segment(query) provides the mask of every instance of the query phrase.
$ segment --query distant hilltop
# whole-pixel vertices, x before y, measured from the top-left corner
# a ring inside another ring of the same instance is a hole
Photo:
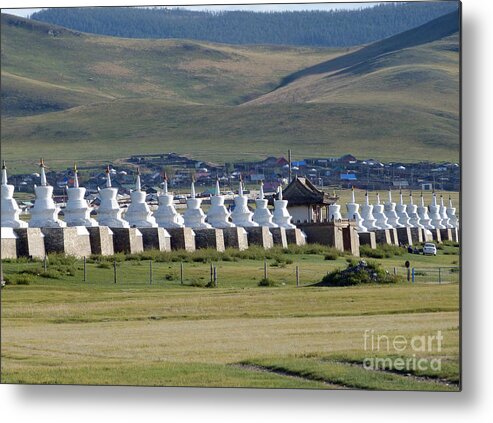
[[[312,11],[255,12],[245,11],[195,11],[173,8],[100,7],[96,8],[50,8],[33,14],[30,18],[83,32],[129,38],[188,39],[233,44],[265,44],[328,47],[347,47],[365,44],[380,40],[419,26],[441,16],[458,10],[458,2],[452,1],[435,2],[390,3],[354,10]]]

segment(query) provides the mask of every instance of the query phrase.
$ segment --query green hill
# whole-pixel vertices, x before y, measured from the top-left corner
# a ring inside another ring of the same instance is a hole
[[[406,44],[411,34],[403,33],[401,49],[398,36],[392,38],[392,51],[383,52],[373,45],[357,49],[302,48],[275,46],[235,46],[183,40],[143,40],[93,36],[42,23],[2,14],[1,28],[2,92],[2,156],[12,164],[13,169],[29,166],[43,155],[55,166],[64,166],[75,160],[112,160],[132,154],[173,151],[216,161],[244,160],[282,154],[292,147],[296,157],[337,155],[347,153],[386,160],[458,160],[459,151],[458,112],[458,36],[431,31],[420,43]],[[326,64],[337,60],[344,62],[358,53],[369,49],[375,53],[327,72]],[[323,72],[312,72],[321,64]]]

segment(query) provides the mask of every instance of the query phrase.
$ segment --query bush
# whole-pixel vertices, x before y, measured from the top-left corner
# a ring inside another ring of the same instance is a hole
[[[63,254],[59,253],[55,253],[51,254],[48,254],[47,259],[48,262],[50,266],[74,266],[77,264],[78,258],[71,256],[67,256]]]
[[[387,284],[399,282],[400,278],[385,271],[379,264],[370,262],[360,261],[356,266],[349,264],[345,270],[335,270],[327,274],[317,286],[353,286],[365,284]]]
[[[336,259],[340,256],[335,252],[331,252],[333,251],[326,253],[324,257],[324,260],[338,260]]]
[[[101,262],[95,267],[102,269],[110,269],[112,267],[110,263],[106,262]]]
[[[5,286],[6,285],[30,285],[33,281],[34,283],[34,279],[31,275],[27,274],[18,274],[14,275],[4,275]]]
[[[275,282],[272,280],[268,278],[264,278],[260,280],[258,284],[259,287],[273,287],[277,286]]]
[[[372,249],[369,245],[364,245],[360,246],[360,256],[365,257],[379,259],[387,258],[391,258],[395,256],[400,256],[404,254],[406,250],[404,248],[393,245],[383,244],[379,244],[376,249]]]
[[[58,270],[54,269],[47,269],[47,270],[40,273],[39,276],[50,279],[61,279],[62,275]]]

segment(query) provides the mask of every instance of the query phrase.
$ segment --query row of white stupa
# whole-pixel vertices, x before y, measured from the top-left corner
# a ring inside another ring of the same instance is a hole
[[[247,205],[248,198],[243,193],[243,186],[240,180],[239,194],[234,198],[235,208],[231,214],[224,205],[224,197],[220,193],[219,181],[217,182],[215,195],[211,197],[211,206],[206,216],[201,207],[202,199],[196,198],[194,182],[191,186],[191,196],[187,201],[187,208],[183,216],[177,212],[173,204],[173,195],[168,193],[167,181],[165,177],[163,191],[159,195],[159,206],[153,214],[146,202],[146,192],[141,189],[140,173],[137,175],[136,188],[131,193],[131,202],[125,214],[125,220],[122,216],[123,211],[116,200],[118,189],[112,187],[109,167],[106,171],[106,187],[99,191],[101,202],[97,213],[98,221],[90,217],[91,210],[85,198],[86,189],[79,186],[77,171],[74,166],[74,186],[67,189],[68,198],[64,212],[64,222],[57,217],[61,209],[53,202],[53,187],[47,184],[44,165],[41,159],[40,168],[41,186],[35,186],[36,199],[32,209],[29,224],[19,219],[20,210],[13,196],[14,186],[7,183],[7,171],[4,163],[2,170],[1,201],[1,226],[9,228],[36,227],[36,228],[51,227],[80,226],[92,227],[100,225],[115,228],[123,228],[134,227],[139,228],[154,227],[173,228],[188,227],[194,229],[241,227],[281,227],[294,230],[295,226],[291,222],[291,217],[287,210],[287,201],[282,199],[282,190],[279,188],[279,199],[275,201],[275,208],[272,214],[267,206],[268,200],[264,199],[262,186],[259,197],[256,201],[256,209],[254,213],[250,211]]]
[[[456,214],[456,209],[453,207],[451,198],[449,196],[449,208],[444,205],[443,195],[440,196],[440,204],[437,203],[437,195],[433,192],[432,202],[429,207],[425,206],[422,192],[419,206],[414,204],[412,193],[409,196],[409,204],[404,204],[402,192],[400,194],[400,202],[397,204],[392,201],[392,194],[390,189],[388,193],[388,200],[384,205],[380,201],[380,197],[378,193],[376,195],[376,204],[370,204],[369,200],[368,191],[365,195],[367,201],[361,207],[361,213],[359,212],[360,206],[355,200],[354,188],[352,191],[352,201],[347,204],[347,218],[356,221],[356,229],[359,233],[384,229],[401,228],[405,227],[414,228],[419,228],[428,230],[439,229],[458,228],[459,224]],[[329,208],[329,220],[337,220],[342,218],[339,205],[331,205]]]
[[[273,213],[268,209],[262,186],[256,204],[255,212],[251,212],[247,206],[248,198],[243,193],[243,186],[240,180],[239,193],[234,199],[235,207],[232,213],[227,210],[217,181],[215,195],[211,197],[211,206],[206,216],[201,208],[201,199],[196,198],[193,181],[191,188],[191,196],[187,201],[187,208],[183,216],[177,212],[173,204],[173,195],[168,193],[167,181],[165,177],[163,190],[159,196],[159,206],[153,214],[145,201],[146,193],[141,190],[140,175],[137,175],[136,188],[131,194],[131,203],[123,219],[123,211],[116,200],[118,189],[112,187],[109,167],[107,171],[106,187],[100,190],[101,202],[98,211],[98,221],[90,217],[90,208],[85,198],[85,188],[79,186],[76,168],[74,172],[74,186],[67,189],[68,199],[64,212],[65,222],[58,219],[59,208],[55,204],[52,197],[53,187],[47,184],[44,165],[41,160],[41,186],[35,186],[36,201],[31,211],[31,219],[28,223],[19,219],[20,210],[13,196],[14,186],[7,184],[7,174],[5,163],[2,168],[1,203],[1,226],[14,228],[27,227],[104,226],[117,228],[134,227],[157,227],[170,228],[189,227],[193,229],[209,228],[248,227],[262,226],[269,227],[283,227],[287,229],[294,229],[287,207],[287,201],[282,199],[282,188],[278,189],[278,199],[274,201],[274,209]],[[360,205],[355,202],[355,194],[353,189],[351,202],[347,204],[347,218],[356,221],[356,231],[361,232],[404,227],[428,229],[436,229],[459,228],[455,210],[449,198],[449,207],[445,207],[442,195],[438,204],[435,192],[430,207],[425,206],[422,193],[420,205],[415,205],[411,193],[409,205],[404,204],[401,192],[399,204],[393,203],[390,190],[388,202],[381,204],[379,194],[375,205],[370,204],[367,192],[366,203],[362,205],[360,214]],[[334,204],[329,206],[329,221],[342,219],[340,205]]]

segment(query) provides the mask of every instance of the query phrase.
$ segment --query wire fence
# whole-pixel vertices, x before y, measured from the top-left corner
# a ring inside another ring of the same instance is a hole
[[[410,278],[412,283],[436,283],[441,284],[458,283],[460,280],[460,268],[456,266],[454,267],[446,267],[424,268],[412,268]]]
[[[66,281],[94,286],[177,287],[181,286],[241,288],[262,285],[304,287],[320,282],[325,275],[336,268],[341,268],[340,264],[331,266],[324,264],[315,265],[310,263],[282,262],[275,260],[218,261],[214,262],[173,261],[169,262],[153,260],[110,260],[74,259],[62,261],[46,259],[40,261],[7,262],[3,264],[3,272],[7,280],[14,278],[16,284],[27,283],[35,277],[47,282]],[[460,279],[460,267],[430,267],[416,268],[394,267],[386,270],[411,283],[435,283],[439,284],[458,283]]]

